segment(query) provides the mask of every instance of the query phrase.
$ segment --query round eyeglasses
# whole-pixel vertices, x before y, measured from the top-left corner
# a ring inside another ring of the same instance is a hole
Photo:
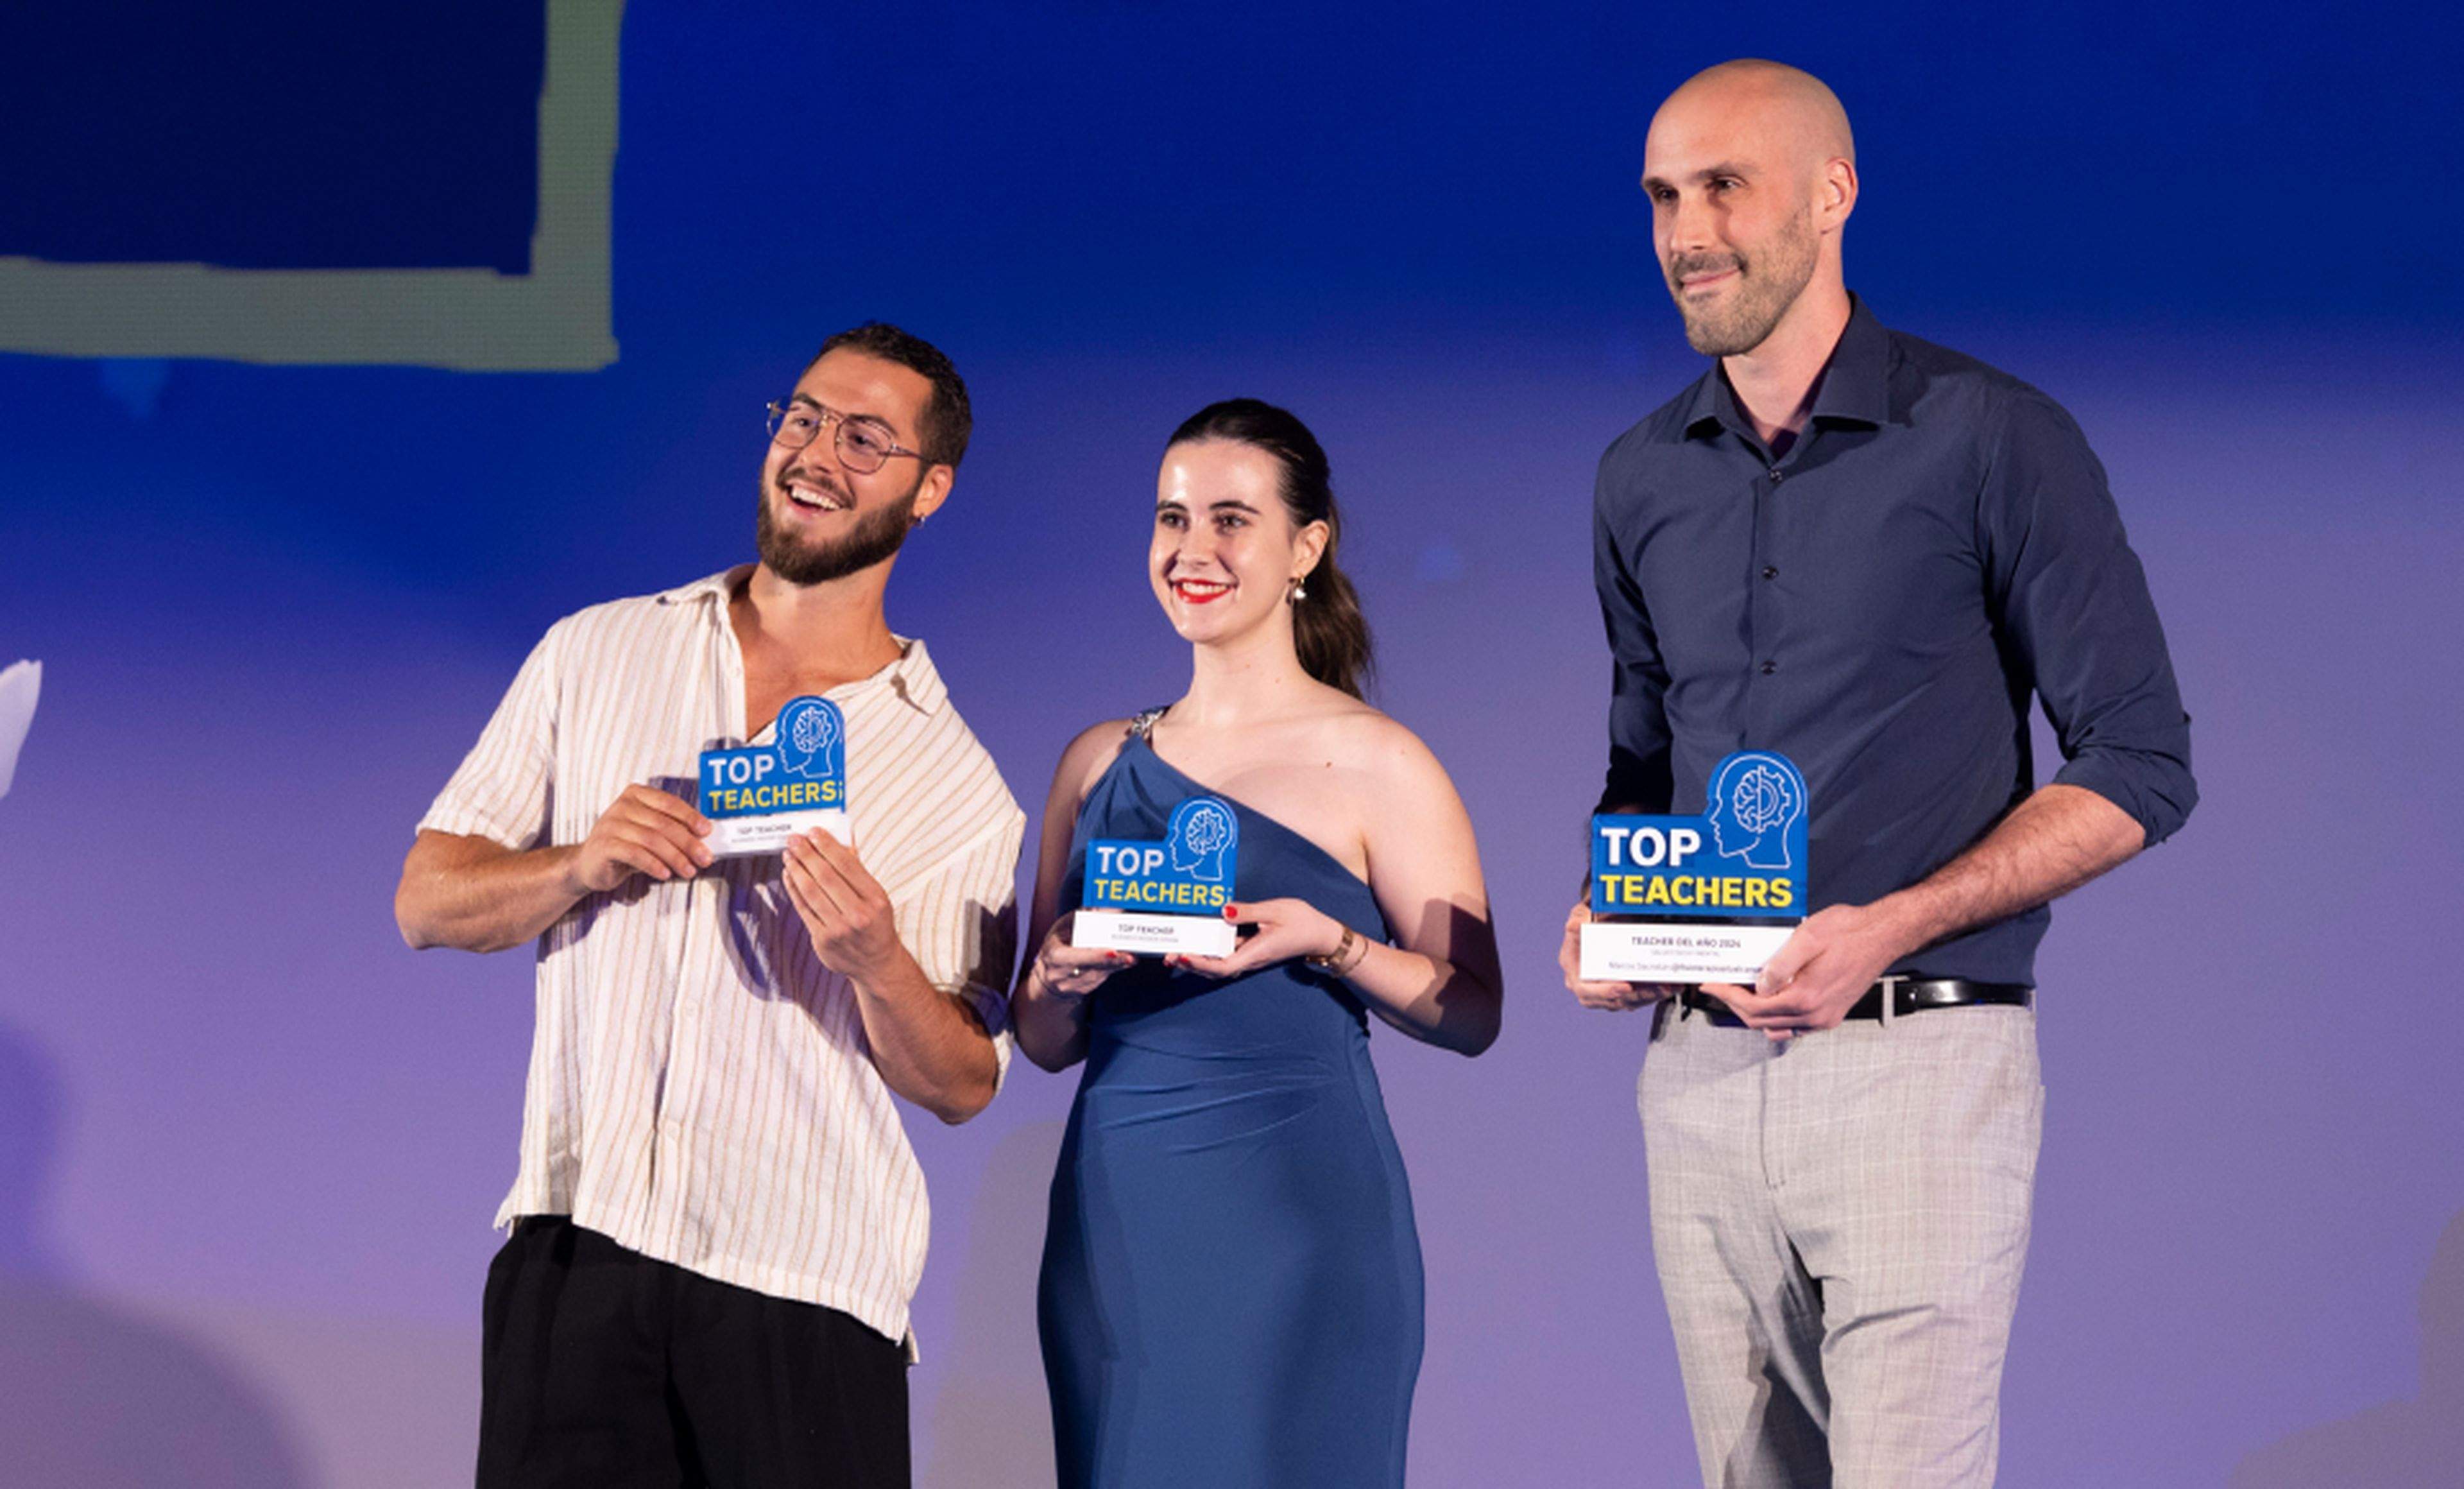
[[[767,405],[767,427],[772,442],[789,451],[802,450],[813,443],[825,427],[835,424],[834,449],[842,465],[852,474],[876,473],[893,455],[925,459],[923,453],[897,445],[887,427],[869,417],[846,415],[802,398],[783,406],[775,402]]]

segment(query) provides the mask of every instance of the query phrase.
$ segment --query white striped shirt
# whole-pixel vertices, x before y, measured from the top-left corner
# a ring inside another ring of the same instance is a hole
[[[831,1306],[899,1341],[926,1255],[930,1220],[925,1187],[891,1094],[870,1060],[852,986],[819,963],[772,856],[724,859],[691,881],[634,878],[614,892],[586,896],[539,940],[537,1015],[517,1177],[496,1218],[561,1212],[639,1253],[767,1295]],[[693,797],[700,750],[746,744],[744,667],[727,610],[740,568],[662,594],[603,604],[559,621],[532,653],[478,742],[419,826],[489,839],[513,849],[579,842],[626,786],[649,782]],[[1024,815],[953,706],[921,641],[902,640],[903,656],[874,676],[825,694],[845,711],[851,846],[894,903],[899,937],[934,986],[971,998],[994,1034],[1001,1072],[1010,1056],[1005,995],[1015,946],[1014,879]]]

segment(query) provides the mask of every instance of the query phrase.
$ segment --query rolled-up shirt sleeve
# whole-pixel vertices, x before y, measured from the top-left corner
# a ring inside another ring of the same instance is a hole
[[[1007,995],[1017,953],[1015,883],[1024,820],[1012,812],[979,835],[974,842],[917,881],[890,890],[900,939],[933,986],[968,1001],[994,1040],[997,1061],[996,1090],[1006,1075],[1012,1045]]]
[[[2149,846],[2162,841],[2183,825],[2198,798],[2190,767],[2189,722],[2143,567],[2128,543],[2103,470],[2075,422],[2052,400],[2032,389],[2010,401],[1979,504],[1980,541],[2007,653],[2026,669],[2065,759],[2054,781],[2093,790],[2137,820]]]
[[[550,831],[557,721],[558,667],[565,627],[561,624],[548,633],[531,652],[478,740],[417,826],[421,830],[485,838],[517,852],[544,842]]]

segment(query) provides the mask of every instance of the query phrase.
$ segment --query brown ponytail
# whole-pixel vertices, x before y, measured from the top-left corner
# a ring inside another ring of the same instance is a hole
[[[1224,440],[1247,445],[1272,456],[1281,471],[1280,495],[1295,529],[1322,521],[1329,534],[1318,563],[1303,581],[1304,597],[1292,604],[1296,652],[1305,671],[1315,679],[1360,699],[1375,668],[1371,637],[1353,585],[1336,565],[1342,522],[1331,485],[1331,466],[1322,447],[1305,425],[1289,411],[1255,399],[1242,398],[1214,403],[1187,419],[1173,434],[1166,447],[1200,440]]]

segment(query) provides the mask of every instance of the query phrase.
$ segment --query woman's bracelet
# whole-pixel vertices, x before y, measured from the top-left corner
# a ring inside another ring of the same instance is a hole
[[[1366,941],[1359,938],[1349,924],[1342,926],[1342,935],[1337,946],[1330,954],[1306,956],[1304,960],[1312,967],[1340,979],[1347,978],[1366,955],[1368,947]]]

